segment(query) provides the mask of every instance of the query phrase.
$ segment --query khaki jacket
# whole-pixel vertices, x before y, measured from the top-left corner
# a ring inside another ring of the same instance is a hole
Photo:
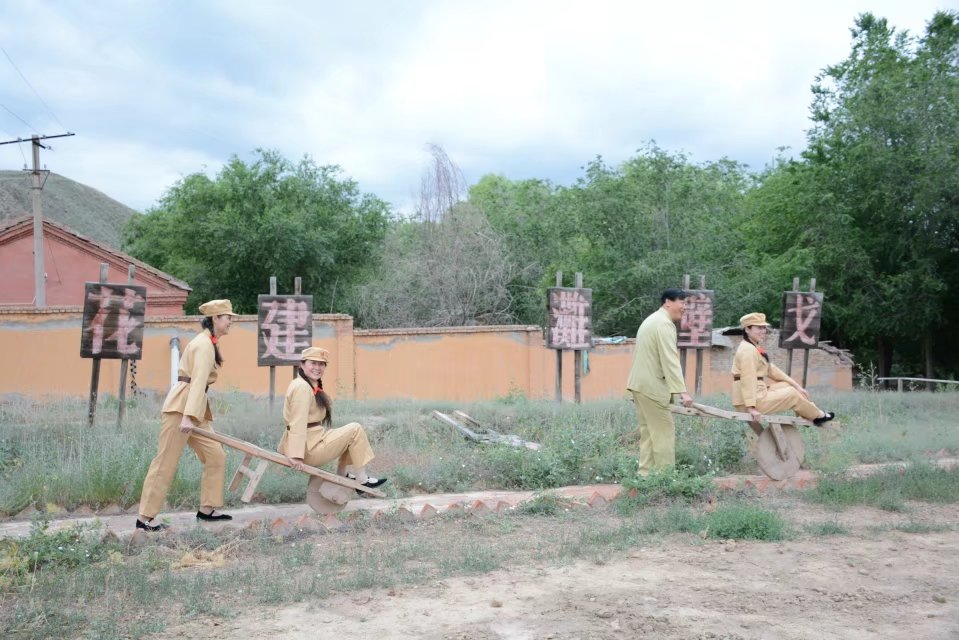
[[[644,320],[637,332],[632,364],[627,384],[627,390],[639,392],[665,406],[670,402],[672,394],[686,393],[686,387],[680,366],[676,326],[665,309],[661,308]]]
[[[204,330],[192,339],[182,353],[178,365],[178,376],[185,376],[191,379],[190,383],[178,381],[171,389],[164,402],[161,413],[178,413],[192,417],[196,423],[213,420],[207,397],[207,387],[215,382],[217,378],[214,347],[209,330]]]
[[[298,376],[290,384],[287,389],[284,403],[283,414],[286,429],[277,448],[279,452],[291,458],[305,458],[305,452],[323,441],[328,430],[322,426],[307,427],[308,423],[322,422],[326,417],[326,410],[318,405],[314,396],[311,386],[302,377]]]
[[[766,396],[768,390],[766,379],[776,382],[786,382],[793,384],[793,379],[773,364],[767,361],[753,344],[744,339],[736,350],[731,371],[734,377],[732,389],[732,400],[734,406],[757,407],[757,400]],[[737,375],[741,378],[735,381]]]

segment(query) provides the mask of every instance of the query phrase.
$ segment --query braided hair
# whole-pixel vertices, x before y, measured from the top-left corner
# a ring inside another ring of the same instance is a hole
[[[319,379],[316,387],[300,367],[298,374],[302,379],[308,383],[313,390],[316,404],[325,410],[325,416],[321,423],[325,426],[330,426],[332,421],[332,402],[330,398],[323,389],[322,379]]]
[[[214,329],[213,320],[212,316],[207,316],[202,319],[201,324],[202,328],[210,331],[211,336],[216,337]],[[218,368],[222,364],[223,360],[217,344],[214,341],[215,363]]]
[[[744,340],[748,342],[754,346],[765,360],[769,363],[769,357],[765,349],[761,346],[752,341],[747,330],[749,328],[744,326],[743,333]]]

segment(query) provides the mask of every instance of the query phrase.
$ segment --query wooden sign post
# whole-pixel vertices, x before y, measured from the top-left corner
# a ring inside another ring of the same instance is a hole
[[[118,395],[118,406],[117,429],[121,428],[125,413],[126,395],[126,388],[128,369],[131,362],[135,365],[135,360],[132,361],[127,358],[122,358],[120,364],[120,371]],[[127,284],[132,286],[135,276],[135,265],[128,265],[128,273]]]
[[[270,277],[270,295],[259,295],[257,303],[258,315],[258,351],[257,366],[270,366],[270,396],[269,401],[270,411],[273,412],[275,397],[275,366],[293,365],[293,374],[295,378],[300,351],[312,345],[312,309],[313,297],[309,295],[298,295],[301,288],[301,280],[298,276],[295,280],[296,295],[276,295],[276,277]]]
[[[88,414],[88,425],[93,426],[95,419],[101,359],[139,360],[142,356],[143,328],[146,304],[146,287],[129,284],[107,284],[108,265],[101,262],[99,282],[85,282],[84,303],[81,337],[81,358],[92,358],[91,384]],[[125,375],[121,382],[121,393],[125,384]],[[122,412],[119,417],[122,421]]]
[[[574,399],[577,404],[581,402],[581,385],[582,351],[592,349],[592,328],[591,324],[592,306],[592,289],[583,288],[583,275],[579,271],[575,275],[576,288],[562,288],[562,272],[557,272],[556,277],[557,287],[548,289],[547,300],[547,313],[546,346],[557,351],[556,402],[562,402],[562,353],[563,349],[574,350]]]
[[[799,277],[793,279],[793,290],[784,292],[783,297],[782,319],[779,340],[779,347],[787,349],[787,375],[792,375],[793,349],[800,349],[804,351],[802,386],[805,387],[807,383],[809,351],[818,348],[824,295],[815,291],[817,279],[811,278],[808,292],[799,291]]]
[[[705,275],[700,276],[699,289],[689,290],[690,280],[689,274],[685,274],[683,278],[683,289],[687,293],[686,304],[680,323],[678,333],[678,344],[681,354],[681,363],[684,376],[686,371],[687,361],[686,357],[687,349],[691,348],[695,350],[696,355],[695,374],[695,395],[701,395],[702,391],[703,365],[703,350],[711,348],[712,344],[713,312],[715,295],[713,290],[706,290]]]

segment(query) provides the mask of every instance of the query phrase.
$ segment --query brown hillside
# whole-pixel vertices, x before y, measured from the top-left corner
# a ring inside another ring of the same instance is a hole
[[[130,217],[139,213],[95,189],[55,173],[51,173],[45,183],[42,192],[43,217],[67,226],[81,234],[114,248],[119,248],[122,227]],[[31,175],[25,171],[6,171],[0,171],[0,223],[6,220],[32,214]]]

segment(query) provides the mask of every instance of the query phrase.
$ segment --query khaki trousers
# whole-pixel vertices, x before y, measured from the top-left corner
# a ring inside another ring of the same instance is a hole
[[[810,420],[819,417],[822,412],[817,406],[803,397],[796,388],[786,382],[776,382],[768,387],[767,393],[761,397],[757,397],[756,409],[764,415],[780,413],[787,410],[791,410],[801,417]],[[744,405],[737,405],[737,410],[743,412],[748,411]]]
[[[313,466],[320,466],[338,457],[340,465],[351,465],[355,468],[363,467],[375,457],[364,429],[360,424],[354,422],[338,428],[328,430],[321,441],[306,450],[304,460],[306,464]]]
[[[675,429],[672,414],[669,410],[667,405],[662,405],[649,397],[639,392],[631,391],[636,409],[640,436],[639,475],[646,476],[652,471],[658,471],[675,465]]]
[[[168,491],[175,475],[178,464],[184,448],[188,443],[204,466],[200,488],[200,506],[221,507],[223,503],[224,481],[226,458],[222,446],[217,442],[198,436],[181,432],[179,426],[184,416],[180,413],[162,413],[158,452],[151,463],[143,485],[139,510],[139,514],[147,518],[154,518],[162,508]],[[212,430],[209,421],[205,421],[196,428]]]

